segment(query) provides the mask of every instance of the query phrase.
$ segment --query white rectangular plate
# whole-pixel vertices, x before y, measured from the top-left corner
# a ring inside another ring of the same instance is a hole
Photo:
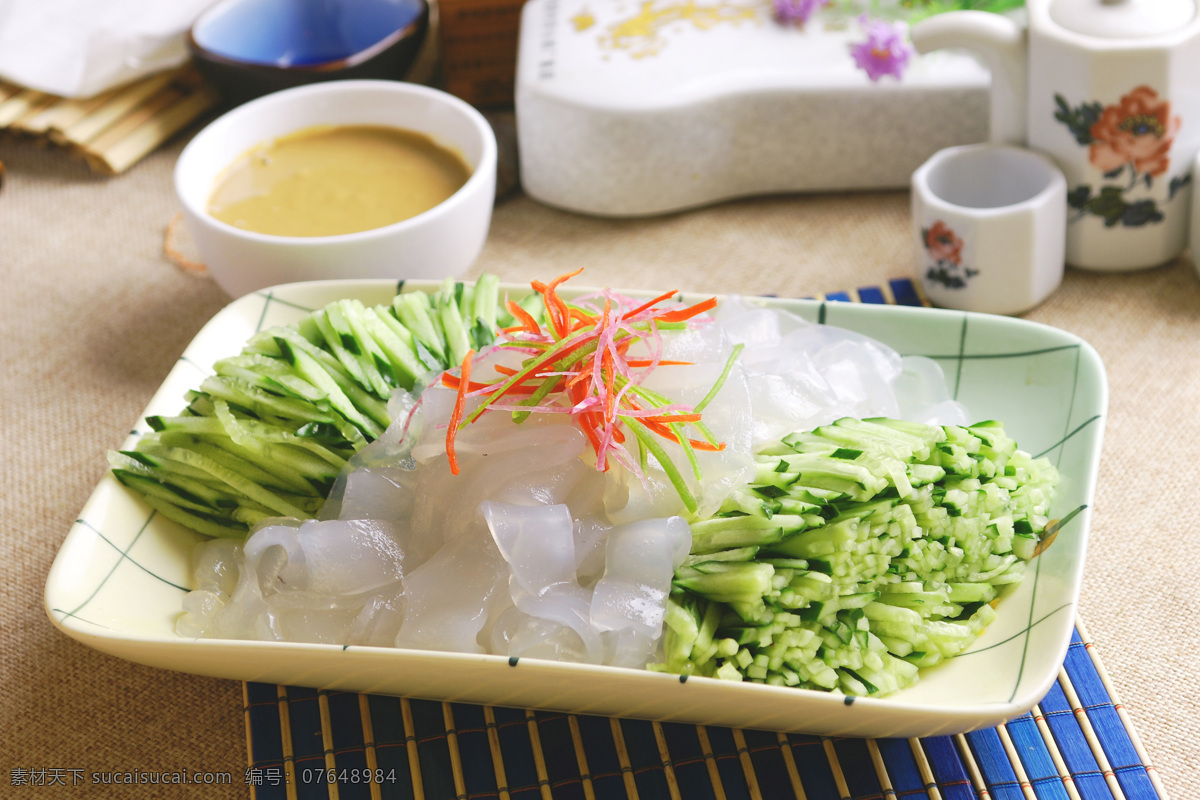
[[[496,705],[829,735],[899,737],[939,735],[993,726],[1022,713],[1040,700],[1058,674],[1074,624],[1107,402],[1106,378],[1100,358],[1087,343],[1064,331],[1017,319],[920,308],[768,299],[762,303],[781,306],[804,317],[872,335],[905,355],[929,355],[943,366],[951,390],[977,420],[1000,419],[1025,451],[1049,457],[1063,475],[1053,517],[1084,507],[1032,565],[1021,588],[1000,602],[998,619],[966,653],[924,674],[918,685],[885,698],[850,698],[814,691],[540,660],[377,648],[181,638],[173,631],[190,579],[189,556],[199,537],[159,516],[109,474],[100,482],[67,536],[49,574],[44,601],[51,620],[68,635],[101,651],[152,666],[223,678]],[[236,354],[255,330],[293,321],[335,299],[350,296],[369,304],[389,302],[397,286],[388,280],[289,284],[242,297],[220,312],[197,334],[142,415],[179,413],[185,392],[197,386],[217,359]],[[122,448],[132,448],[146,424],[141,419]],[[409,283],[405,290],[433,288]]]

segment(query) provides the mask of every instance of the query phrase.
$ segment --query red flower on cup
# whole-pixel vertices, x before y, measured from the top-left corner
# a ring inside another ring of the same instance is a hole
[[[1179,118],[1170,118],[1170,102],[1159,99],[1156,90],[1144,85],[1136,88],[1121,98],[1120,103],[1105,107],[1099,118],[1089,129],[1093,140],[1090,146],[1089,161],[1104,173],[1117,170],[1130,163],[1136,172],[1156,176],[1165,172],[1169,165],[1168,154],[1181,123]]]
[[[947,261],[954,264],[960,264],[963,241],[952,229],[939,219],[929,228],[925,230],[925,249],[935,262]]]

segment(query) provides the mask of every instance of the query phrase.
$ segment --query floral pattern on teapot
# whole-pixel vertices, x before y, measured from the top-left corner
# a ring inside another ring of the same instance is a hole
[[[924,275],[927,280],[941,284],[949,289],[961,289],[966,287],[970,279],[978,274],[978,270],[967,267],[962,264],[962,253],[964,242],[952,229],[941,220],[936,220],[931,227],[922,229],[923,244],[927,255],[932,262]]]
[[[1100,217],[1106,227],[1125,226],[1135,227],[1161,222],[1165,217],[1155,198],[1130,199],[1129,194],[1140,185],[1152,190],[1155,181],[1169,169],[1170,151],[1182,123],[1180,116],[1172,117],[1170,101],[1160,98],[1152,87],[1141,85],[1126,93],[1117,104],[1105,106],[1098,102],[1085,102],[1073,108],[1061,94],[1055,94],[1056,109],[1055,119],[1067,126],[1079,145],[1089,147],[1089,162],[1109,180],[1121,178],[1124,182],[1096,187],[1089,184],[1078,185],[1068,193],[1068,206],[1076,212],[1072,222],[1091,214]],[[1190,181],[1190,173],[1169,180],[1166,201],[1170,202],[1181,188]]]

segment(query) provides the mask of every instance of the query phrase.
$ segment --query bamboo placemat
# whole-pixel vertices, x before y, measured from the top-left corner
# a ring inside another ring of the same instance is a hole
[[[903,800],[1166,800],[1167,795],[1080,619],[1056,682],[1033,710],[995,728],[923,739],[862,739],[814,736],[591,716],[250,683],[243,685],[248,754],[247,782],[256,800],[477,800],[552,800]],[[887,285],[822,295],[828,301],[927,305],[916,283],[898,278]]]
[[[0,131],[31,138],[62,150],[67,154],[85,159],[91,169],[98,174],[115,174],[123,172],[214,106],[219,99],[215,91],[190,65],[175,70],[162,72],[86,99],[63,98],[0,81]]]

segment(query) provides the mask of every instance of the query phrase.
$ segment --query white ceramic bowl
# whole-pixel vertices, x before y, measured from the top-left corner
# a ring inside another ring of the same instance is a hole
[[[175,168],[175,185],[189,231],[211,276],[232,298],[281,283],[317,280],[366,278],[435,279],[464,274],[480,253],[490,224],[496,180],[496,144],[493,130],[480,113],[466,103],[446,93],[420,85],[384,80],[346,80],[305,86],[266,95],[226,113],[199,132],[182,153]],[[472,168],[472,175],[460,190],[433,209],[393,225],[351,234],[320,237],[289,237],[248,232],[215,219],[205,209],[221,172],[253,146],[314,125],[388,125],[425,133],[440,144],[458,151]]]

